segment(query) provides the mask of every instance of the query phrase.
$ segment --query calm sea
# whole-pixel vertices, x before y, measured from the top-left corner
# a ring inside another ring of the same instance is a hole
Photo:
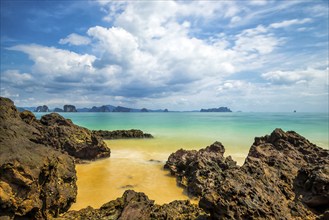
[[[226,149],[226,156],[231,155],[241,166],[255,137],[269,134],[276,128],[281,128],[286,131],[294,130],[319,146],[328,149],[328,114],[324,113],[230,113],[171,112],[167,113],[61,113],[64,117],[69,118],[76,124],[92,129],[114,130],[119,129],[139,129],[151,134],[156,138],[150,139],[112,140],[106,142],[111,149],[111,158],[76,166],[78,191],[77,202],[70,208],[76,210],[90,206],[97,208],[109,201],[121,196],[126,189],[131,189],[145,193],[158,204],[167,203],[179,199],[191,199],[185,194],[183,189],[177,186],[175,178],[170,176],[168,171],[163,169],[164,164],[170,154],[181,148],[188,149],[199,149],[207,146],[216,141],[222,142]],[[41,117],[42,113],[36,113],[37,117]]]
[[[328,148],[329,131],[328,130],[329,124],[328,113],[245,113],[241,112],[231,113],[211,113],[189,112],[170,112],[168,113],[60,113],[66,118],[70,118],[75,123],[90,129],[114,130],[119,129],[140,129],[155,136],[160,139],[175,139],[179,143],[202,143],[206,142],[210,144],[215,141],[221,141],[226,146],[244,148],[249,148],[253,142],[254,137],[269,134],[276,128],[281,128],[286,131],[293,130],[304,136],[312,142],[324,148]],[[40,117],[41,113],[36,113],[37,117]]]

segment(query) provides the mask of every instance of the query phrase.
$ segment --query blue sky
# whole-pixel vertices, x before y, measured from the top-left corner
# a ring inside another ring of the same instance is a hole
[[[1,96],[9,97],[19,106],[33,106],[45,104],[51,107],[59,107],[69,103],[81,108],[109,104],[153,109],[164,108],[171,110],[188,110],[223,106],[227,106],[236,111],[264,111],[289,112],[294,110],[312,112],[328,112],[328,0],[311,1],[295,0],[283,1],[266,0],[244,1],[85,1],[32,1],[1,0]]]

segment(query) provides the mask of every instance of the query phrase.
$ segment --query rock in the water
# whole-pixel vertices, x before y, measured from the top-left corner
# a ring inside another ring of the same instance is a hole
[[[55,216],[68,210],[71,205],[75,200],[77,192],[76,181],[76,175],[74,161],[70,156],[61,153],[49,147],[31,141],[37,137],[40,131],[30,124],[37,120],[31,112],[25,111],[22,113],[22,118],[11,100],[0,97],[0,198],[0,219],[16,219],[21,217],[23,219],[46,219],[52,216]]]
[[[94,134],[103,138],[104,139],[120,139],[139,138],[153,138],[153,136],[151,134],[145,133],[143,131],[135,129],[130,129],[132,130],[117,130],[111,131],[101,130],[93,131]]]
[[[49,112],[49,110],[48,106],[44,105],[42,106],[38,106],[35,110],[35,112]]]
[[[109,157],[111,152],[104,141],[97,135],[96,135],[89,130],[85,128],[76,125],[72,123],[71,119],[66,119],[57,113],[53,113],[42,116],[40,120],[37,120],[33,114],[28,111],[23,111],[20,116],[23,120],[30,125],[34,127],[37,131],[36,130],[32,139],[31,137],[31,141],[39,144],[43,144],[64,152],[66,152],[70,155],[76,158],[84,160],[92,160]]]
[[[77,112],[76,107],[73,105],[65,105],[63,106],[64,112]]]
[[[199,151],[188,151],[180,150],[170,156],[165,166],[173,174],[177,176],[177,180],[181,185],[186,186],[189,193],[201,198],[199,206],[211,214],[213,219],[312,219],[325,215],[328,211],[329,174],[328,170],[329,162],[329,152],[311,143],[303,137],[292,131],[285,132],[280,129],[276,129],[269,135],[260,138],[256,138],[242,167],[237,166],[231,158],[223,156],[224,148],[221,144],[217,143]]]
[[[154,201],[149,199],[144,193],[138,193],[132,190],[126,190],[122,197],[104,204],[100,209],[95,209],[88,207],[79,211],[70,211],[68,212],[58,219],[75,219],[79,220],[90,219],[101,219],[123,220],[140,219],[147,220],[152,219],[156,220],[167,219],[179,219],[184,220],[193,219],[206,220],[207,216],[202,209],[198,208],[196,205],[192,205],[189,201],[175,201],[161,206],[154,204]]]

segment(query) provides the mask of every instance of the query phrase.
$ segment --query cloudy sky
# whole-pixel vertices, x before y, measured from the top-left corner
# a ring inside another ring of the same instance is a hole
[[[276,1],[272,0],[236,1],[113,1],[80,0],[70,1],[32,1],[1,0],[1,95],[13,99],[18,106],[35,106],[46,103],[49,107],[59,107],[69,103],[81,107],[99,106],[105,104],[122,105],[130,107],[165,108],[172,110],[188,110],[223,106],[227,106],[236,111],[287,111],[328,112],[328,0],[306,1],[302,0]]]

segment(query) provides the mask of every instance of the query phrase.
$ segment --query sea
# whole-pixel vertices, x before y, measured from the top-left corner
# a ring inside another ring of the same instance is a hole
[[[111,150],[111,157],[86,164],[80,164],[76,166],[78,181],[77,179],[78,193],[76,203],[72,205],[71,210],[77,210],[90,206],[98,208],[105,203],[122,196],[123,192],[128,189],[144,193],[158,204],[168,203],[174,200],[190,199],[192,203],[197,203],[196,199],[188,196],[183,188],[177,185],[176,180],[168,171],[162,168],[170,154],[182,148],[188,150],[205,148],[216,141],[222,142],[226,150],[225,156],[231,155],[238,164],[242,165],[255,138],[270,134],[275,128],[280,128],[286,131],[295,131],[313,143],[325,149],[329,149],[329,124],[328,113],[303,113],[299,112],[283,113],[263,113],[231,112],[227,113],[211,112],[163,112],[105,113],[79,112],[77,113],[59,113],[65,117],[72,120],[75,124],[94,130],[139,129],[154,136],[154,139],[141,139],[109,140],[105,141]],[[45,113],[36,113],[38,119]]]

